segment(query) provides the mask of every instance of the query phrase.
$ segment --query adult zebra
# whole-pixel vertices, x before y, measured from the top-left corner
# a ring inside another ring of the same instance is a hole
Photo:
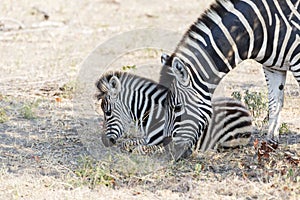
[[[132,150],[141,153],[155,151],[168,142],[170,138],[166,138],[163,134],[165,109],[164,108],[166,97],[168,92],[167,88],[151,80],[128,73],[117,71],[110,71],[101,76],[99,80],[95,83],[98,90],[97,97],[101,101],[101,105],[104,115],[106,132],[102,136],[102,140],[105,146],[112,146],[129,128],[133,121],[135,125],[143,134],[144,138],[126,141],[123,145],[127,150]],[[202,136],[201,143],[199,143],[199,150],[204,151],[212,149],[242,146],[248,144],[252,130],[252,124],[251,117],[248,110],[238,101],[231,98],[218,98],[212,101],[213,113],[211,121],[208,128]]]
[[[284,88],[287,70],[291,71],[300,84],[300,27],[299,0],[218,0],[190,27],[171,56],[163,56],[164,65],[171,68],[176,80],[171,85],[167,100],[165,135],[174,135],[174,141],[170,147],[174,152],[175,160],[179,158],[196,143],[203,133],[211,117],[212,112],[211,97],[216,87],[223,77],[242,61],[248,59],[253,59],[262,64],[268,86],[269,110],[269,127],[267,139],[270,143],[277,144],[279,135],[279,115],[283,105]]]

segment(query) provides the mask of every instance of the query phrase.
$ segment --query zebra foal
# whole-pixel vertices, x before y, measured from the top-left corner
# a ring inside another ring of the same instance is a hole
[[[161,146],[164,146],[173,136],[167,137],[163,135],[164,124],[165,104],[166,97],[168,92],[167,88],[151,80],[124,72],[114,71],[105,73],[97,82],[96,86],[98,90],[97,99],[101,101],[101,106],[104,116],[106,133],[102,135],[102,140],[105,146],[111,146],[115,144],[118,138],[122,137],[124,133],[128,131],[131,123],[134,123],[137,128],[143,133],[144,138],[125,141],[123,147],[128,150],[132,150],[142,154],[154,152],[158,150],[162,150]],[[238,101],[231,98],[218,98],[212,102],[213,108],[213,115],[207,130],[200,139],[198,149],[204,151],[212,149],[243,146],[247,144],[250,138],[252,130],[252,121],[248,110]]]
[[[170,67],[175,78],[170,87],[166,102],[166,118],[165,135],[173,135],[174,138],[171,149],[177,160],[197,143],[207,128],[213,112],[211,98],[216,87],[224,76],[244,60],[252,59],[262,64],[268,88],[269,110],[269,127],[266,140],[272,144],[277,144],[279,135],[279,122],[280,114],[283,104],[284,88],[287,70],[291,71],[300,85],[300,6],[299,0],[218,0],[189,28],[171,56],[163,56],[164,67]]]

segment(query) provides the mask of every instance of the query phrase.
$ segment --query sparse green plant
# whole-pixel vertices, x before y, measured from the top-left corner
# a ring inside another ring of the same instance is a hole
[[[8,121],[9,118],[8,117],[6,112],[4,108],[0,108],[0,123],[4,123],[4,122]]]
[[[134,70],[137,68],[136,65],[124,65],[126,66],[122,66],[122,69],[123,71]]]
[[[294,175],[293,169],[291,167],[288,171],[288,175],[287,173],[288,177],[293,177]]]
[[[244,94],[238,91],[235,91],[230,95],[234,98],[245,103],[249,110],[252,115],[254,123],[256,126],[261,128],[266,125],[267,121],[265,120],[264,120],[268,110],[268,104],[267,95],[261,92],[252,91],[246,90]]]
[[[160,53],[164,52],[160,49],[148,48],[144,51],[146,51],[145,54],[148,58],[156,58],[160,55],[162,54]]]
[[[33,110],[33,107],[31,105],[27,104],[25,105],[21,108],[20,112],[23,118],[28,119],[33,119],[35,118],[35,114]]]
[[[80,162],[80,166],[81,167],[76,170],[75,169],[75,173],[80,179],[81,177],[81,183],[87,185],[91,188],[93,188],[97,185],[103,185],[112,187],[114,184],[114,179],[111,174],[109,168],[108,163],[104,162],[97,162],[94,160],[88,157],[83,157],[81,161]]]
[[[69,81],[59,88],[62,93],[59,96],[63,98],[72,98],[74,93],[77,88],[78,85],[76,81]]]
[[[298,168],[290,167],[282,169],[283,174],[283,178],[287,180],[285,181],[299,182],[299,173]]]
[[[197,163],[195,165],[195,174],[198,175],[203,171],[203,164]]]
[[[279,133],[281,134],[288,133],[290,131],[288,126],[287,123],[282,123],[279,129]]]
[[[254,118],[258,118],[259,117],[268,109],[268,105],[266,95],[260,92],[251,92],[248,90],[245,91],[244,101],[245,103],[248,107],[250,111],[253,115]]]
[[[248,90],[246,90],[244,95],[243,95],[238,91],[234,91],[231,95],[232,97],[245,103],[250,111],[254,119],[254,122],[257,127],[261,127],[265,126],[268,122],[267,117],[265,117],[266,113],[267,115],[268,105],[266,94],[265,94],[261,92],[252,92]],[[282,123],[280,127],[279,132],[281,134],[289,132],[289,129],[287,123]]]
[[[242,96],[240,92],[239,91],[235,91],[233,92],[232,92],[231,96],[236,99],[240,101],[242,100]]]
[[[37,100],[35,101],[30,103],[26,103],[22,106],[20,110],[20,114],[21,114],[23,118],[28,119],[35,119],[36,117],[35,109],[37,108],[39,104],[39,100]]]

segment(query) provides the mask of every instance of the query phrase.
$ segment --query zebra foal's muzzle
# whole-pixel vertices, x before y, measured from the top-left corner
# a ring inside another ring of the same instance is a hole
[[[102,141],[105,146],[106,147],[110,147],[116,144],[116,138],[115,138],[111,136],[105,135],[107,134],[102,134]]]

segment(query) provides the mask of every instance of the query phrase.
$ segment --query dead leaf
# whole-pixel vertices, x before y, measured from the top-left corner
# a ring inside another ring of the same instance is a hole
[[[253,143],[254,148],[257,149],[258,148],[259,140],[256,138]]]
[[[35,160],[35,161],[39,163],[41,161],[39,156],[35,156],[37,155],[31,157]]]
[[[284,154],[286,159],[287,159],[288,162],[292,164],[297,166],[300,162],[300,158],[294,155],[290,152],[285,152]]]
[[[243,172],[243,174],[242,174],[244,179],[248,179],[248,174],[247,174]]]
[[[63,100],[59,97],[55,97],[55,101],[58,103],[61,103],[62,101]]]

